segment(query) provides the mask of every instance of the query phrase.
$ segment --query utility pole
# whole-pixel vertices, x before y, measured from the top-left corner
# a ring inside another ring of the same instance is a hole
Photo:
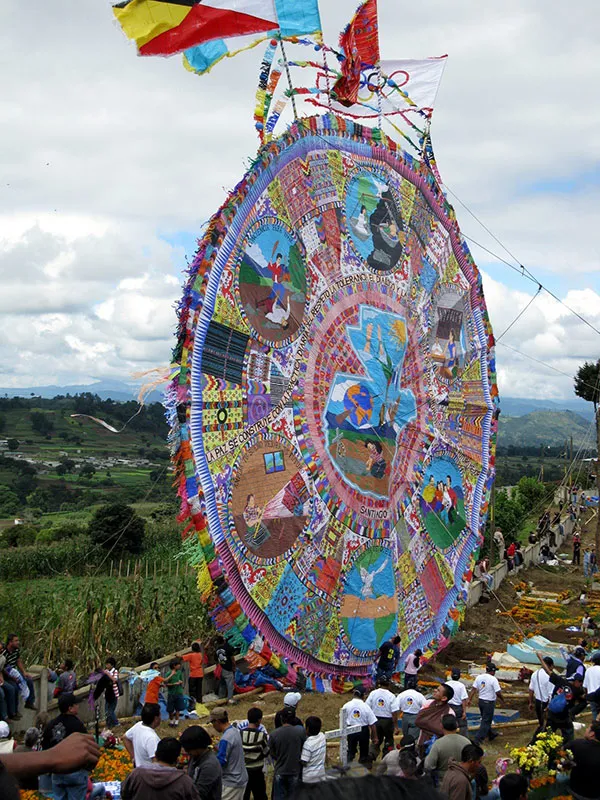
[[[595,465],[596,475],[596,493],[598,496],[598,505],[596,511],[596,531],[595,535],[596,555],[597,559],[600,552],[600,405],[599,403],[595,409],[596,415],[596,421],[597,453]]]

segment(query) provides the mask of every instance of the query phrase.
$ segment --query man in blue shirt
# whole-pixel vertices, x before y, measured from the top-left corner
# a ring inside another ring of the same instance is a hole
[[[238,729],[230,724],[226,709],[218,707],[211,710],[210,720],[214,728],[221,736],[216,754],[222,769],[222,800],[243,800],[244,794],[248,780],[248,774],[246,768],[241,735]]]

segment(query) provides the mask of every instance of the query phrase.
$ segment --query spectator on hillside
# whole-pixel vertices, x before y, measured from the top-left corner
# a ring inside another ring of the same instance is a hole
[[[468,728],[467,721],[468,693],[464,684],[460,681],[461,673],[460,668],[454,667],[451,672],[451,679],[446,682],[453,690],[454,694],[449,704],[452,708],[457,720],[460,733],[466,737]]]
[[[581,561],[581,544],[579,540],[574,540],[573,545],[572,564],[579,566]]]
[[[498,554],[498,561],[502,561],[504,558],[505,546],[505,542],[504,537],[501,530],[497,529],[493,535],[494,542],[497,548]]]
[[[596,651],[591,656],[593,665],[587,669],[584,678],[583,687],[586,691],[587,695],[587,700],[589,703],[592,716],[592,722],[596,723],[600,709],[600,652]]]
[[[416,774],[420,772],[422,763],[417,754],[416,741],[414,736],[406,735],[401,738],[400,743],[397,749],[393,750],[384,756],[380,764],[377,768],[376,774],[400,777],[405,777],[401,762],[403,753],[409,753],[414,761],[416,766]]]
[[[491,743],[498,735],[493,729],[493,719],[497,700],[503,701],[500,685],[495,676],[496,670],[496,666],[492,663],[488,663],[486,667],[486,674],[478,675],[475,679],[469,697],[469,703],[472,703],[474,695],[478,693],[478,701],[481,718],[480,726],[475,736],[475,742],[482,743],[487,737]]]
[[[272,800],[286,800],[293,795],[300,783],[301,765],[301,753],[307,736],[304,728],[293,723],[295,715],[293,709],[286,709],[282,717],[282,726],[271,733],[269,741],[270,752],[274,763],[273,788]]]
[[[133,762],[135,767],[151,767],[160,738],[155,730],[160,726],[161,720],[160,707],[156,704],[146,704],[142,707],[141,716],[141,721],[132,726],[125,734],[123,743]]]
[[[303,695],[299,692],[287,692],[284,697],[284,707],[277,712],[276,711],[274,722],[276,728],[282,727],[283,721],[283,716],[290,709],[294,712],[294,716],[292,724],[298,726],[303,726],[303,722],[297,715],[297,710]]]
[[[424,757],[427,742],[431,740],[434,736],[439,737],[444,735],[444,729],[442,724],[442,720],[444,716],[449,714],[453,715],[454,711],[448,702],[453,698],[453,690],[448,684],[442,684],[434,690],[432,699],[426,701],[421,710],[418,714],[415,723],[420,730],[420,734],[418,742],[418,751],[420,757]]]
[[[326,743],[325,735],[321,732],[322,722],[320,718],[315,716],[308,717],[305,725],[307,737],[304,743],[301,754],[302,770],[302,784],[318,782],[325,779]]]
[[[226,696],[229,704],[233,704],[234,682],[236,664],[235,657],[235,651],[222,635],[216,637],[216,661],[221,670],[221,676],[219,688],[219,696],[224,697]]]
[[[15,752],[32,752],[37,751],[41,736],[39,729],[36,727],[29,727],[25,733],[23,743],[19,745],[15,748]]]
[[[402,732],[404,736],[412,736],[416,740],[419,738],[420,732],[416,725],[416,719],[419,712],[425,704],[425,697],[421,693],[414,689],[409,689],[397,694],[393,710],[402,714]]]
[[[0,724],[0,754],[8,753],[12,753],[16,746],[16,742],[11,736],[10,728],[7,722],[2,721]]]
[[[74,692],[77,687],[77,681],[76,674],[74,670],[74,662],[70,659],[66,659],[61,666],[54,691],[54,697],[60,696],[61,694]]]
[[[422,666],[421,660],[422,652],[420,649],[416,649],[413,653],[409,653],[406,658],[404,673],[404,689],[416,689],[418,685],[418,673]]]
[[[529,684],[529,711],[535,710],[536,715],[538,722],[538,726],[533,735],[531,743],[534,743],[538,735],[545,729],[548,704],[553,693],[553,687],[549,680],[547,672],[540,668],[532,674]],[[543,659],[547,667],[553,672],[554,662],[552,658],[548,656]]]
[[[439,791],[450,800],[472,800],[473,795],[471,783],[479,769],[484,753],[481,747],[475,744],[469,744],[463,748],[460,762],[450,761]]]
[[[450,760],[460,761],[464,747],[471,744],[469,739],[458,732],[458,724],[455,716],[450,714],[442,717],[442,723],[444,735],[434,742],[424,762],[425,770],[433,776],[435,784],[439,785],[444,779]]]
[[[43,733],[42,740],[42,750],[49,750],[74,733],[87,733],[85,726],[78,716],[78,705],[74,694],[63,694],[58,699],[59,715],[48,723]],[[52,793],[57,798],[84,798],[88,785],[88,771],[84,769],[80,769],[67,774],[52,774]]]
[[[21,717],[17,713],[18,696],[16,686],[8,682],[3,676],[2,671],[4,656],[0,651],[0,721],[7,721],[10,719],[17,719]]]
[[[176,738],[168,737],[159,741],[154,759],[150,765],[135,768],[122,784],[121,791],[121,800],[199,800],[200,796],[192,779],[182,771],[177,768],[177,762],[181,752],[182,745]]]
[[[191,648],[192,652],[183,656],[183,661],[189,663],[189,694],[198,703],[202,703],[203,674],[204,655],[200,643],[196,641],[192,643]]]
[[[524,559],[520,543],[516,541],[515,548],[514,559],[514,563],[515,569],[519,569],[524,564]]]
[[[398,635],[391,640],[384,642],[379,648],[378,659],[376,669],[376,678],[384,677],[391,679],[396,670],[400,653],[399,646],[401,640]]]
[[[8,634],[4,652],[5,660],[5,671],[15,670],[21,675],[29,690],[29,695],[25,703],[26,708],[31,709],[35,709],[35,693],[33,681],[33,676],[26,672],[21,659],[21,651],[19,638],[17,634]],[[7,679],[15,684],[19,682],[12,677]]]
[[[568,745],[573,757],[574,765],[570,774],[570,786],[571,794],[575,800],[583,800],[583,798],[597,798],[600,794],[600,723],[594,721],[588,728],[583,739],[576,739]]]
[[[159,673],[149,681],[147,686],[144,700],[145,704],[159,704],[159,697],[161,688],[164,682],[164,679],[160,673],[160,668],[158,662],[151,662],[149,669]]]
[[[243,800],[248,779],[248,775],[245,764],[241,734],[229,721],[227,712],[223,707],[212,708],[210,715],[210,720],[217,733],[221,734],[217,752],[217,758],[221,765],[222,771],[222,800]]]
[[[553,687],[553,693],[548,706],[547,721],[548,728],[553,731],[560,731],[566,745],[574,738],[574,731],[573,718],[584,709],[586,705],[583,681],[579,674],[569,680],[553,672],[552,668],[545,663],[542,654],[538,652],[538,658]]]
[[[188,727],[180,736],[181,745],[190,757],[187,771],[198,791],[201,800],[221,800],[222,794],[222,771],[220,763],[211,748],[212,741],[210,736],[204,728],[196,725]]]
[[[398,712],[395,707],[396,696],[389,689],[389,682],[387,678],[382,677],[377,680],[377,688],[372,691],[365,702],[371,709],[377,718],[376,727],[378,744],[373,746],[371,750],[372,759],[376,759],[379,753],[380,745],[383,745],[383,756],[394,747],[394,733],[396,728]]]
[[[248,781],[244,795],[244,800],[249,800],[251,794],[255,800],[267,800],[265,773],[265,760],[269,753],[269,737],[262,723],[263,712],[260,708],[254,707],[247,710],[247,723],[244,728],[240,730],[245,763],[248,776]]]
[[[499,782],[498,786],[501,800],[526,800],[529,788],[527,778],[522,774],[510,773],[503,776]]]
[[[473,569],[473,577],[477,580],[484,582],[487,588],[489,589],[493,588],[493,582],[494,580],[492,575],[484,569],[484,563],[483,559],[479,559],[476,563]]]
[[[118,699],[120,695],[118,674],[115,657],[107,657],[104,668],[94,691],[93,697],[96,702],[104,693],[106,725],[110,728],[118,726],[119,724],[116,714],[116,710]]]
[[[169,666],[170,670],[165,679],[165,684],[167,688],[167,711],[169,715],[169,726],[174,727],[178,726],[180,712],[185,711],[185,701],[183,687],[183,673],[181,667],[181,661],[178,657],[170,661]]]

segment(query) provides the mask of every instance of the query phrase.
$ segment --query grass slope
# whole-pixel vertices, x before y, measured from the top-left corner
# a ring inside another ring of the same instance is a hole
[[[590,422],[579,415],[570,411],[551,411],[537,411],[518,417],[507,417],[501,414],[499,422],[498,445],[505,446],[540,446],[562,446],[572,436],[575,449],[586,444],[591,449],[594,445],[594,433],[590,426]]]

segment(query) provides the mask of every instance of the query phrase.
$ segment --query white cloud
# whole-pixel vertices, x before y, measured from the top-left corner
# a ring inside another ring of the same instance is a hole
[[[93,0],[20,3],[10,0],[0,36],[3,82],[0,110],[0,384],[26,385],[54,382],[83,382],[94,377],[126,377],[134,370],[168,362],[185,259],[183,248],[169,245],[161,236],[197,233],[241,177],[257,145],[252,117],[260,54],[255,50],[219,64],[210,75],[199,79],[183,70],[179,59],[139,59],[112,19],[110,3]],[[418,4],[380,3],[381,50],[384,58],[450,54],[436,106],[432,137],[443,179],[541,280],[555,280],[567,303],[600,326],[597,229],[599,200],[600,108],[595,100],[600,79],[600,20],[594,0],[565,4],[560,0],[509,0],[497,5],[472,0],[425,0]],[[505,340],[570,374],[583,359],[598,357],[598,337],[552,300],[540,296]],[[570,396],[570,381],[498,347],[501,390],[520,395]],[[501,332],[530,297],[486,278],[486,290],[495,331]],[[326,35],[331,44],[356,7],[356,0],[320,0]],[[464,232],[503,255],[499,246],[457,205]]]
[[[561,304],[542,291],[524,314],[503,337],[502,334],[525,307],[537,290],[533,285],[531,295],[510,289],[483,272],[484,289],[490,318],[498,341],[496,355],[500,395],[549,399],[571,398],[573,394],[573,377],[584,360],[595,361],[598,357],[598,345],[599,335],[574,316]],[[579,291],[575,290],[567,293],[562,299],[565,304],[576,310],[585,308],[586,319],[600,330],[600,294],[591,290]]]

